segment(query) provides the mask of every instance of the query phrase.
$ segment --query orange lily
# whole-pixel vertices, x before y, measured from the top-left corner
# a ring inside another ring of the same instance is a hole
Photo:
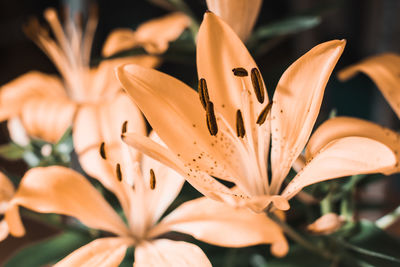
[[[14,187],[12,183],[4,174],[0,172],[0,215],[3,215],[7,209],[9,204],[15,193],[15,191]],[[0,221],[0,241],[2,241],[8,236],[9,232],[9,228],[7,223],[4,219]]]
[[[124,155],[120,163],[115,163],[106,145],[102,145],[100,151],[105,163],[104,173],[114,179],[106,179],[108,189],[112,188],[120,203],[127,221],[126,225],[118,215],[95,188],[82,175],[68,168],[57,166],[30,169],[24,176],[14,197],[9,204],[5,216],[13,236],[20,236],[25,233],[17,208],[21,206],[43,213],[57,213],[75,217],[89,227],[113,233],[116,237],[99,238],[72,253],[55,266],[81,266],[85,264],[100,266],[118,266],[124,257],[127,247],[135,246],[135,266],[211,266],[205,254],[196,246],[186,242],[168,240],[160,236],[171,231],[175,231],[191,235],[199,240],[219,246],[238,247],[267,243],[272,244],[271,251],[280,256],[287,253],[288,245],[281,230],[264,214],[257,214],[245,209],[236,209],[203,197],[186,202],[159,221],[168,207],[180,192],[184,179],[171,169],[146,156],[142,158],[141,164],[132,160],[131,149],[125,145],[123,151]]]
[[[193,90],[181,82],[163,73],[135,65],[120,66],[117,70],[117,76],[123,86],[145,115],[151,125],[169,149],[162,148],[150,140],[136,134],[124,134],[124,141],[175,169],[203,194],[214,199],[237,205],[245,205],[258,212],[263,211],[272,202],[276,208],[284,210],[289,208],[288,201],[306,186],[326,180],[361,173],[383,172],[396,164],[396,158],[392,150],[379,140],[351,135],[334,136],[327,142],[322,142],[317,151],[306,155],[307,164],[286,187],[281,194],[281,187],[291,167],[307,143],[319,111],[325,86],[334,67],[343,50],[345,42],[336,40],[324,43],[315,47],[290,66],[280,79],[272,101],[268,100],[263,80],[254,61],[241,41],[229,26],[214,14],[207,12],[200,28],[197,43],[197,62],[198,66],[200,102]],[[272,138],[271,157],[272,178],[270,183],[267,175],[269,143]],[[230,189],[211,176],[232,182],[238,186]]]
[[[236,33],[244,43],[249,38],[255,24],[260,11],[263,0],[237,0],[233,1],[229,0],[206,0],[209,10],[221,17]]]

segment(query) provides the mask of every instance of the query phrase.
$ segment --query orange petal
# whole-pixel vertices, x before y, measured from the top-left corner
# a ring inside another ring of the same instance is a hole
[[[9,233],[9,230],[7,222],[5,220],[1,220],[0,223],[0,242],[7,238]]]
[[[101,238],[95,240],[88,244],[76,250],[55,265],[53,266],[58,267],[81,266],[115,267],[119,266],[123,259],[126,253],[127,248],[132,245],[133,241],[128,238]]]
[[[343,137],[335,140],[325,145],[297,175],[287,186],[284,190],[282,194],[285,198],[290,199],[305,187],[312,184],[335,178],[359,174],[364,174],[380,172],[385,172],[388,168],[392,168],[396,163],[396,157],[392,150],[384,144],[369,138],[361,137]]]
[[[240,37],[242,41],[246,41],[251,34],[251,32],[254,26],[260,10],[262,2],[262,0],[237,0],[233,1],[229,0],[206,0],[209,10],[213,12],[222,18],[236,33]]]
[[[0,171],[0,214],[3,214],[5,211],[9,201],[11,200],[14,195],[15,191],[14,186],[10,180],[2,173]]]
[[[355,75],[359,72],[362,72],[370,77],[376,84],[382,93],[383,95],[397,115],[400,119],[400,89],[399,91],[400,78],[399,74],[400,68],[400,56],[396,54],[389,53],[386,53],[368,58],[364,60],[359,63],[346,68],[344,70],[340,71],[338,76],[340,80],[345,80],[349,79]]]
[[[146,196],[147,210],[150,217],[150,224],[153,225],[163,214],[180,192],[185,180],[182,176],[172,169],[153,159],[147,156],[143,156],[142,161],[142,172],[145,183],[147,195]],[[154,189],[150,189],[150,173],[151,169],[155,175],[155,185]],[[161,145],[163,144],[159,137],[153,132],[151,135],[151,139]]]
[[[100,193],[80,174],[68,168],[56,166],[41,168],[34,168],[29,170],[22,179],[17,192],[10,203],[5,215],[7,221],[10,228],[10,233],[16,236],[20,236],[25,233],[18,214],[18,206],[23,206],[38,212],[45,213],[55,213],[67,215],[75,217],[89,227],[111,232],[120,235],[127,235],[130,233],[121,219],[108,203],[104,200]]]
[[[52,75],[49,75],[35,71],[31,71],[13,80],[0,88],[0,121],[10,118],[18,114],[25,103],[29,99],[36,96],[41,97],[45,96],[59,98],[65,98],[66,96],[63,85],[60,79]]]
[[[39,138],[51,143],[56,143],[60,139],[71,124],[77,108],[77,105],[66,98],[36,97],[25,101],[24,105],[22,108],[21,114],[22,122],[28,134],[31,136]]]
[[[209,12],[204,15],[204,19],[199,30],[197,42],[197,63],[199,80],[201,78],[206,79],[209,92],[210,99],[214,104],[215,109],[225,118],[234,130],[236,127],[236,113],[238,109],[242,109],[243,93],[244,89],[252,92],[250,99],[254,106],[254,124],[259,114],[268,102],[268,96],[264,91],[266,98],[262,106],[256,99],[250,77],[250,73],[253,68],[257,68],[256,64],[243,43],[231,28],[217,16]],[[240,67],[246,69],[249,75],[246,77],[237,77],[233,74],[232,69]]]
[[[158,54],[163,53],[168,49],[169,42],[177,39],[190,24],[190,18],[182,13],[173,13],[163,17],[151,20],[140,25],[135,32],[129,29],[117,29],[110,34],[106,41],[102,52],[105,57],[108,57],[116,53],[136,47],[143,46],[148,53]]]
[[[306,149],[306,159],[309,159],[315,155],[327,144],[336,139],[351,136],[367,137],[380,142],[391,148],[397,156],[397,162],[400,162],[400,135],[397,133],[389,129],[368,121],[356,118],[348,117],[335,117],[324,122],[315,132],[311,137]],[[399,171],[400,167],[397,163],[394,169],[388,170],[388,174]]]
[[[175,241],[164,239],[160,239],[150,242],[142,242],[139,246],[135,248],[135,260],[134,267],[156,267],[163,266],[167,267],[182,266],[205,267],[212,266],[204,252],[197,246],[183,241]]]
[[[334,213],[327,213],[321,217],[311,224],[307,226],[307,230],[315,234],[330,234],[336,232],[343,225],[344,221],[340,216]]]
[[[271,220],[263,213],[255,213],[245,208],[237,208],[205,198],[199,198],[184,203],[162,220],[152,231],[150,235],[153,236],[170,231],[175,231],[189,234],[202,241],[215,245],[227,247],[241,247],[262,244],[286,244],[286,250],[281,253],[282,256],[288,252],[288,245],[286,240],[280,227]]]
[[[281,185],[292,165],[303,149],[310,135],[319,112],[325,88],[332,71],[344,49],[345,41],[333,40],[316,46],[300,58],[289,67],[282,76],[277,86],[273,99],[273,103],[271,112],[272,118],[271,124],[272,140],[271,160],[273,176],[271,186],[271,193],[274,194],[278,193]]]

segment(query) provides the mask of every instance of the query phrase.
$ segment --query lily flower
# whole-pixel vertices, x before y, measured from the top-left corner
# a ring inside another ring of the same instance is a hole
[[[179,232],[191,235],[197,239],[215,245],[227,247],[240,247],[258,244],[272,244],[271,251],[276,255],[281,256],[287,253],[288,245],[280,228],[264,214],[256,214],[247,209],[237,209],[206,198],[201,198],[186,202],[160,220],[162,216],[181,190],[185,179],[171,169],[144,155],[140,164],[132,159],[129,146],[125,145],[123,161],[116,163],[110,157],[106,145],[101,144],[100,153],[107,166],[104,170],[107,176],[112,173],[114,179],[108,179],[106,187],[112,188],[121,205],[126,223],[121,218],[84,176],[71,169],[58,166],[31,168],[24,176],[14,197],[9,204],[5,216],[13,236],[21,236],[25,232],[17,207],[22,206],[41,213],[56,213],[75,217],[88,227],[108,232],[117,235],[113,237],[101,237],[73,252],[54,266],[81,266],[90,263],[90,266],[118,266],[124,257],[128,247],[135,246],[135,266],[211,266],[206,256],[199,247],[186,242],[170,240],[164,235],[171,231]]]
[[[116,29],[110,34],[105,43],[102,52],[103,56],[108,57],[120,52],[137,47],[143,47],[149,54],[160,54],[166,52],[170,41],[174,41],[181,35],[184,30],[190,26],[191,21],[189,17],[184,14],[179,12],[177,12],[155,19],[154,19],[139,26],[135,31],[127,28]]]
[[[322,142],[317,151],[306,155],[306,164],[281,192],[281,188],[288,173],[305,146],[309,138],[321,105],[324,89],[331,73],[344,48],[345,41],[334,40],[316,46],[290,66],[281,77],[272,100],[268,99],[263,80],[256,64],[242,42],[230,27],[217,16],[208,11],[200,28],[197,43],[197,63],[199,79],[199,101],[196,93],[188,86],[172,77],[154,70],[135,65],[126,65],[117,68],[117,76],[124,88],[142,111],[151,125],[169,149],[159,146],[150,140],[137,134],[124,134],[123,138],[126,143],[159,160],[178,171],[190,183],[203,194],[213,199],[240,206],[245,205],[257,212],[262,212],[272,204],[278,209],[285,210],[289,208],[288,201],[305,187],[312,184],[330,179],[362,173],[382,172],[395,165],[397,160],[392,150],[383,143],[375,139],[349,135],[343,136],[335,136],[327,142]],[[230,188],[221,183],[214,177],[234,183],[236,187]],[[268,164],[272,171],[271,181],[268,176]],[[271,138],[271,163],[268,162]]]
[[[12,183],[4,174],[0,172],[0,215],[3,215],[6,211],[8,207],[9,203],[13,197],[15,193],[15,191],[14,187]],[[9,228],[6,220],[2,219],[1,221],[0,219],[0,242],[2,241],[8,236],[9,232]]]
[[[206,0],[207,4],[209,10],[219,16],[233,29],[244,43],[250,36],[259,14],[263,0],[237,0],[233,1],[229,0]]]

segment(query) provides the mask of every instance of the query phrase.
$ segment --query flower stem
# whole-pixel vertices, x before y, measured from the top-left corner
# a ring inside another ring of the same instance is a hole
[[[327,251],[315,245],[311,242],[298,233],[290,226],[273,213],[269,213],[268,215],[270,219],[277,223],[288,236],[297,243],[310,251],[325,258],[330,260],[334,260],[336,257]]]

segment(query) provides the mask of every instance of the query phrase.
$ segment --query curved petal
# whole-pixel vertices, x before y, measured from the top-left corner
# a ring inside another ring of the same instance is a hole
[[[315,234],[330,234],[335,232],[340,229],[340,228],[344,223],[344,219],[340,216],[334,213],[327,213],[319,218],[311,224],[307,226],[307,230]]]
[[[157,54],[164,53],[168,48],[169,42],[177,39],[190,24],[190,18],[185,15],[186,14],[176,12],[163,17],[151,20],[142,24],[134,31],[127,29],[118,29],[110,34],[106,41],[102,51],[103,55],[107,57],[119,52],[132,48],[140,46],[144,47],[148,53]]]
[[[126,253],[127,248],[132,245],[133,241],[128,238],[102,238],[93,241],[90,243],[76,250],[55,265],[53,266],[57,267],[82,266],[115,267],[119,266],[123,259]]]
[[[344,137],[333,141],[329,143],[320,150],[296,176],[287,186],[282,193],[283,197],[290,199],[305,187],[309,185],[331,179],[358,174],[363,174],[380,172],[384,172],[388,169],[392,168],[396,163],[396,157],[392,150],[382,143],[365,137]]]
[[[99,192],[80,174],[68,168],[56,166],[41,168],[34,168],[29,170],[22,179],[17,192],[10,203],[5,215],[7,221],[10,228],[10,233],[16,236],[21,236],[25,232],[18,214],[18,206],[23,206],[38,212],[45,213],[57,213],[75,217],[89,227],[111,232],[120,235],[129,235],[129,231],[119,216],[103,198]]]
[[[362,72],[370,77],[376,84],[382,93],[383,95],[397,115],[400,119],[400,89],[399,91],[400,78],[399,74],[400,70],[400,56],[396,54],[388,53],[383,54],[379,55],[368,58],[364,60],[359,63],[346,68],[340,71],[337,77],[342,80],[346,80],[351,78],[359,72]]]
[[[153,159],[147,156],[143,156],[141,165],[146,187],[146,202],[148,203],[147,210],[150,217],[150,225],[155,224],[157,220],[161,217],[166,210],[175,199],[181,190],[185,180],[182,176],[172,169]],[[155,176],[155,186],[152,190],[150,187],[150,171],[152,170]],[[164,145],[159,137],[154,132],[150,135],[151,139],[161,145]]]
[[[0,223],[0,242],[7,238],[9,233],[9,230],[7,222],[5,220],[1,220]]]
[[[333,40],[316,46],[300,58],[289,67],[282,76],[277,86],[273,99],[271,128],[272,136],[271,163],[273,178],[272,176],[271,191],[272,194],[278,193],[281,185],[292,165],[303,149],[310,135],[319,112],[325,88],[332,71],[343,51],[345,45],[345,41]]]
[[[14,195],[15,191],[14,186],[10,180],[2,173],[0,171],[0,214],[3,214],[5,211],[9,201],[11,200]]]
[[[58,98],[65,98],[66,96],[63,85],[60,79],[55,76],[42,73],[35,71],[31,71],[13,80],[0,88],[0,121],[10,118],[18,114],[27,100],[33,97],[45,97],[43,96]]]
[[[126,65],[117,69],[117,75],[121,83],[145,115],[151,125],[163,141],[173,153],[177,157],[184,162],[189,173],[194,177],[200,171],[204,171],[211,175],[224,179],[229,179],[241,165],[239,152],[230,142],[229,136],[222,132],[216,136],[211,136],[206,125],[206,115],[195,91],[190,88],[186,85],[172,77],[155,70],[145,68],[135,65]]]
[[[326,144],[336,139],[352,136],[356,136],[369,138],[380,142],[391,148],[397,157],[397,163],[393,169],[386,172],[389,174],[400,171],[400,167],[398,163],[400,160],[400,135],[397,133],[389,129],[369,121],[350,117],[335,117],[324,122],[312,135],[306,148],[306,159],[308,160],[318,153]]]
[[[21,146],[26,146],[30,143],[30,139],[19,117],[10,117],[7,122],[7,126],[10,138],[13,142]]]
[[[271,220],[263,213],[255,213],[245,208],[237,208],[205,198],[200,198],[184,203],[161,221],[150,233],[151,237],[169,231],[175,231],[189,234],[202,241],[215,245],[227,247],[241,247],[262,244],[272,244],[271,250],[276,254],[282,256],[288,252],[288,244],[280,227]],[[275,249],[278,247],[285,248],[280,251]]]
[[[159,239],[149,242],[144,242],[135,248],[135,260],[134,267],[157,267],[162,266],[169,267],[184,266],[203,267],[212,266],[207,257],[201,249],[195,245],[181,241],[175,241],[164,239]]]
[[[256,64],[243,43],[231,28],[217,16],[210,12],[207,12],[201,25],[199,30],[197,42],[197,66],[199,79],[202,78],[206,79],[210,99],[214,104],[215,110],[223,115],[227,120],[230,126],[234,129],[236,128],[236,113],[238,109],[242,109],[243,96],[242,92],[247,90],[251,94],[250,99],[254,106],[254,112],[253,116],[257,118],[264,106],[259,103],[253,92],[253,88],[250,76],[242,77],[235,76],[232,71],[235,68],[245,68],[249,74],[253,68],[257,68]],[[266,98],[265,105],[268,103],[268,97],[265,91]]]
[[[31,136],[39,138],[51,143],[56,143],[63,135],[67,129],[71,126],[77,107],[76,103],[72,102],[67,99],[47,97],[37,97],[26,100],[21,111],[21,116],[22,122],[28,134]]]
[[[213,12],[222,18],[236,33],[242,41],[246,41],[251,34],[251,32],[254,26],[260,10],[262,2],[262,0],[234,0],[236,1],[228,0],[206,0],[209,10]]]

